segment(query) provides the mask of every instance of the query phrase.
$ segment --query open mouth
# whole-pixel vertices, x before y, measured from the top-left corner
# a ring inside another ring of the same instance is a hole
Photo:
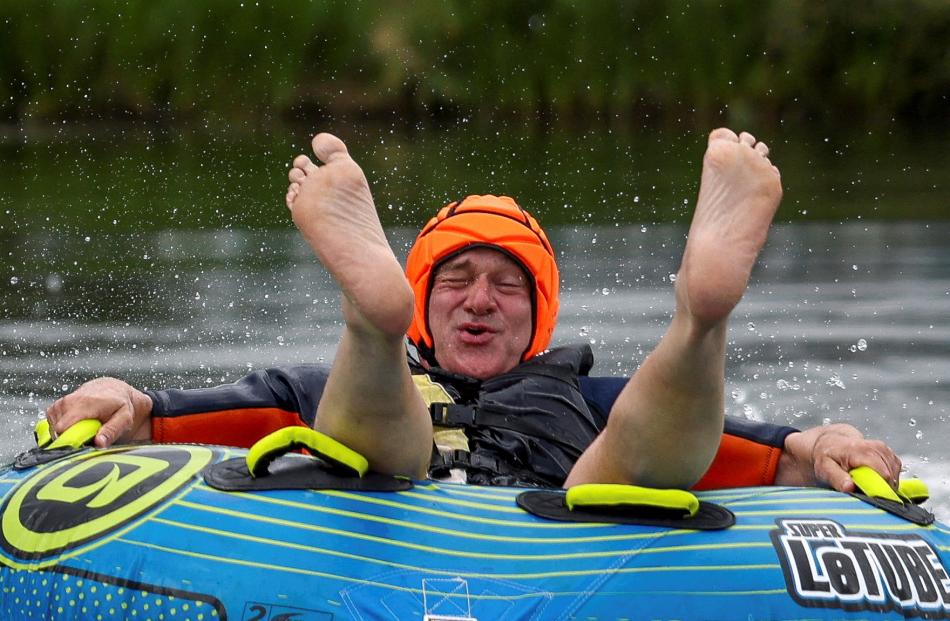
[[[467,342],[471,344],[479,344],[491,338],[493,331],[486,325],[471,323],[473,324],[464,324],[460,327],[460,331],[463,342]]]

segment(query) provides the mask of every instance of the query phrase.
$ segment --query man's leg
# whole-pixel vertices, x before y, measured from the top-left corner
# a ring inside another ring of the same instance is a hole
[[[582,456],[569,476],[566,485],[593,482],[620,482],[659,487],[687,487],[700,478],[716,454],[723,426],[726,325],[730,313],[743,295],[752,269],[782,195],[779,172],[768,159],[768,148],[745,132],[739,136],[726,128],[712,131],[703,163],[700,191],[676,285],[676,310],[667,333],[631,379],[612,408],[607,427]]]
[[[427,409],[411,379],[406,360],[404,338],[413,313],[413,293],[384,235],[364,173],[349,155],[343,142],[329,134],[319,134],[312,140],[313,151],[323,166],[318,166],[305,156],[298,156],[293,163],[286,200],[297,228],[342,289],[345,327],[317,413],[316,428],[364,455],[375,471],[423,478],[426,474],[432,447],[432,428]]]

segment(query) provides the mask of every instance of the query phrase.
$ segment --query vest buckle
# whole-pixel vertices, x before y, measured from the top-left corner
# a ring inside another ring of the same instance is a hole
[[[430,405],[430,415],[434,424],[445,427],[473,427],[475,424],[475,407],[449,403],[434,403]]]

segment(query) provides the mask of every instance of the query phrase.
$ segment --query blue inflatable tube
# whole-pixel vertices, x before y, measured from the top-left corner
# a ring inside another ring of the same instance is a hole
[[[516,501],[521,489],[476,487],[427,481],[401,482],[399,491],[312,489],[224,491],[208,483],[209,466],[245,456],[244,450],[194,445],[143,445],[104,450],[68,450],[3,471],[0,541],[0,619],[48,619],[190,621],[328,621],[381,619],[434,621],[688,619],[950,619],[950,529],[942,524],[919,525],[854,496],[813,488],[758,487],[698,493],[699,499],[731,511],[736,523],[720,530],[626,524],[556,521],[527,513]],[[312,458],[295,455],[282,457],[295,463]]]

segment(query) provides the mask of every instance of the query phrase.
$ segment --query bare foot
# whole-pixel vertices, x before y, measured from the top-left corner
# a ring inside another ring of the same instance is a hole
[[[779,171],[768,159],[769,148],[744,131],[739,137],[729,129],[720,128],[711,132],[703,162],[700,190],[677,283],[678,300],[695,320],[708,327],[725,320],[744,294],[753,265],[766,239],[767,233],[782,196]]]
[[[344,293],[344,316],[349,327],[364,330],[376,331],[392,339],[403,338],[411,320],[413,309],[413,295],[405,276],[388,243],[379,220],[367,181],[360,167],[350,156],[343,141],[330,134],[320,133],[313,138],[312,145],[315,155],[323,165],[319,167],[303,154],[296,158],[288,175],[290,181],[286,201],[294,222],[323,265],[327,268]]]

